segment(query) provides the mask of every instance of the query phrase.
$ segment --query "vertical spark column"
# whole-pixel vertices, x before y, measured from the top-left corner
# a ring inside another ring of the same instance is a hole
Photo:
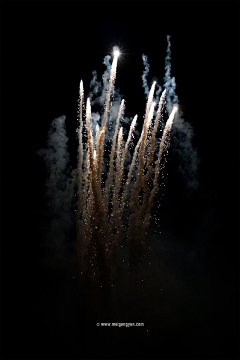
[[[82,214],[83,209],[82,204],[82,175],[83,155],[83,151],[82,132],[82,114],[83,100],[84,94],[83,87],[83,83],[81,79],[80,83],[80,87],[79,92],[80,96],[79,109],[79,128],[78,135],[79,139],[78,156],[78,212],[80,217]]]
[[[132,121],[129,132],[128,136],[127,141],[124,148],[122,157],[121,174],[123,180],[124,165],[126,156],[128,151],[128,147],[133,135],[133,132],[135,128],[138,115],[135,115],[135,116]],[[123,190],[122,195],[120,201],[120,211],[119,215],[122,219],[122,215],[124,210],[126,197],[128,188],[131,178],[133,168],[134,167],[130,165],[130,167],[127,180],[126,181],[125,185],[123,185]],[[135,165],[135,160],[134,163]]]
[[[83,149],[82,132],[83,126],[82,117],[82,113],[84,96],[83,83],[81,79],[79,90],[79,121],[78,138],[79,142],[78,147],[78,164],[77,179],[78,177],[77,190],[78,199],[77,206],[77,232],[78,246],[80,246],[81,260],[82,264],[83,264],[87,249],[87,239],[89,234],[87,229],[89,228],[87,224],[86,215],[86,187],[87,179],[85,179],[84,189],[83,186],[83,173],[82,169],[83,165]],[[84,176],[85,178],[85,173]]]
[[[139,165],[136,172],[136,181],[133,188],[130,205],[131,207],[135,212],[138,211],[140,206],[138,201],[138,197],[142,184],[143,173],[144,165],[144,156],[148,129],[149,123],[150,125],[151,118],[149,118],[153,116],[153,109],[155,104],[154,102],[152,106],[153,98],[153,96],[156,83],[157,82],[153,82],[149,95],[147,103],[146,108],[145,118],[142,131],[141,136],[139,140],[140,144],[139,155]]]
[[[113,61],[110,73],[110,76],[108,89],[105,104],[105,109],[104,113],[102,126],[99,138],[98,145],[97,153],[98,165],[99,163],[97,178],[101,185],[102,162],[103,164],[103,150],[105,134],[105,130],[108,118],[109,108],[110,103],[111,95],[114,89],[114,84],[116,76],[117,61],[119,54],[119,52],[115,52]]]
[[[143,177],[143,191],[144,189],[142,205],[140,208],[139,217],[140,222],[143,221],[143,218],[146,212],[146,210],[148,206],[148,199],[150,195],[150,191],[148,186],[148,182],[152,177],[154,173],[154,168],[152,165],[154,158],[155,142],[155,138],[161,116],[161,112],[165,98],[166,90],[164,90],[162,94],[160,99],[156,118],[154,123],[154,127],[151,135],[151,139],[150,141],[151,143],[148,156],[147,158],[146,165],[147,172]]]
[[[150,196],[148,200],[148,205],[145,212],[144,225],[145,230],[149,225],[151,217],[151,209],[153,205],[154,198],[158,189],[159,185],[158,181],[160,172],[160,165],[164,148],[165,147],[167,147],[167,137],[170,133],[174,118],[175,114],[177,111],[177,106],[174,106],[164,129],[163,134],[161,141],[160,146],[158,157],[155,168],[153,184],[153,188],[150,194]]]

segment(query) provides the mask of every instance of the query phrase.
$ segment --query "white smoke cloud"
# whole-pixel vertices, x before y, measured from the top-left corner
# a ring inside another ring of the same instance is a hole
[[[97,123],[99,126],[100,120],[100,114],[97,112],[92,112],[91,115],[92,131],[92,132],[95,137],[96,133],[96,129]]]
[[[100,115],[97,111],[96,113],[92,112],[91,115],[92,121],[96,122],[100,119]]]
[[[107,89],[108,87],[108,82],[110,74],[111,67],[110,60],[111,57],[108,55],[104,57],[103,63],[106,67],[106,69],[102,76],[102,81],[97,81],[97,72],[96,70],[92,71],[93,77],[90,83],[90,88],[92,89],[88,95],[88,97],[90,97],[91,102],[91,106],[98,104],[101,106],[103,106],[105,102]],[[98,97],[97,95],[101,92],[101,93]]]
[[[44,245],[49,248],[53,247],[55,254],[64,250],[66,246],[66,241],[73,226],[73,216],[74,178],[74,171],[70,171],[68,167],[69,159],[69,155],[67,146],[68,138],[66,134],[65,123],[66,116],[62,116],[54,119],[49,129],[46,149],[41,149],[36,152],[36,155],[40,156],[44,161],[47,173],[47,179],[45,184],[46,188],[46,198],[48,206],[48,213],[46,214],[49,219],[48,226],[44,235]]]
[[[190,189],[195,189],[199,186],[198,173],[198,168],[200,161],[197,151],[197,149],[193,148],[193,144],[192,142],[194,135],[194,133],[192,125],[184,120],[182,111],[179,109],[175,117],[173,124],[171,136],[172,148],[173,153],[177,154],[178,160],[178,169],[184,179],[185,186]]]

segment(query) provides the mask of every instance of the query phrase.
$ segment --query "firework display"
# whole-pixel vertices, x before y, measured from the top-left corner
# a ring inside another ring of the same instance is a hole
[[[79,120],[78,138],[79,142],[77,179],[78,197],[77,222],[77,245],[81,255],[83,268],[91,268],[94,275],[96,271],[101,273],[112,264],[122,243],[127,241],[129,248],[129,262],[137,257],[136,249],[145,245],[147,231],[151,218],[151,213],[154,203],[155,196],[159,186],[159,177],[163,152],[169,145],[169,136],[174,118],[177,110],[177,105],[173,106],[163,132],[161,142],[157,142],[156,135],[165,101],[166,89],[162,92],[155,118],[154,113],[155,106],[154,95],[156,82],[153,83],[148,96],[142,130],[138,141],[136,145],[126,175],[125,168],[126,155],[130,155],[129,146],[132,142],[137,119],[137,115],[133,118],[127,139],[124,145],[123,129],[120,125],[125,105],[124,99],[120,104],[111,143],[111,149],[106,174],[104,174],[104,144],[105,134],[108,123],[112,97],[114,93],[114,86],[117,68],[117,61],[120,54],[118,50],[115,50],[108,85],[101,128],[96,127],[95,135],[93,135],[91,120],[91,107],[90,98],[87,97],[85,117],[83,116],[84,102],[84,92],[82,79],[80,85]],[[83,151],[83,141],[84,133],[83,128],[85,128],[87,140]],[[157,160],[153,154],[157,155]]]

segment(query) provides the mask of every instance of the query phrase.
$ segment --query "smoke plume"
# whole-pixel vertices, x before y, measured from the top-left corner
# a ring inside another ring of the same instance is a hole
[[[49,224],[44,237],[44,246],[51,248],[55,252],[56,256],[60,254],[66,250],[73,225],[73,208],[74,186],[74,180],[75,172],[69,169],[69,155],[67,146],[68,138],[66,134],[65,123],[66,116],[62,116],[54,119],[49,129],[46,149],[37,150],[37,155],[43,158],[46,167],[47,177],[45,185],[46,187],[46,200],[48,207],[47,215]]]

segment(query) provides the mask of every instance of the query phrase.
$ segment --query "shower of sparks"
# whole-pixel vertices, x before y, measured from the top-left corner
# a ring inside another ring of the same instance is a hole
[[[114,56],[111,68],[104,109],[104,113],[101,128],[97,125],[95,135],[92,134],[90,98],[87,99],[86,116],[87,142],[83,151],[83,121],[82,117],[84,97],[83,82],[80,82],[79,121],[78,184],[78,200],[77,221],[78,249],[81,253],[83,268],[93,268],[95,277],[96,270],[101,274],[107,271],[118,255],[118,250],[124,241],[128,241],[129,249],[129,259],[137,258],[137,251],[146,241],[146,233],[152,217],[151,213],[155,197],[159,187],[159,178],[163,152],[169,145],[170,140],[169,136],[174,118],[178,106],[174,106],[165,126],[159,146],[156,142],[156,135],[161,118],[161,114],[165,101],[166,90],[164,90],[160,99],[154,120],[154,109],[157,105],[153,100],[156,82],[153,82],[147,101],[142,131],[133,153],[132,159],[126,175],[125,170],[125,159],[129,151],[129,145],[131,144],[137,119],[137,115],[133,118],[127,139],[124,145],[123,129],[120,125],[125,105],[123,99],[120,106],[113,136],[108,170],[105,181],[102,181],[105,131],[109,118],[109,114],[116,76],[117,62],[120,53],[118,48],[114,47],[113,52]],[[136,168],[136,180],[132,180],[133,169]]]

